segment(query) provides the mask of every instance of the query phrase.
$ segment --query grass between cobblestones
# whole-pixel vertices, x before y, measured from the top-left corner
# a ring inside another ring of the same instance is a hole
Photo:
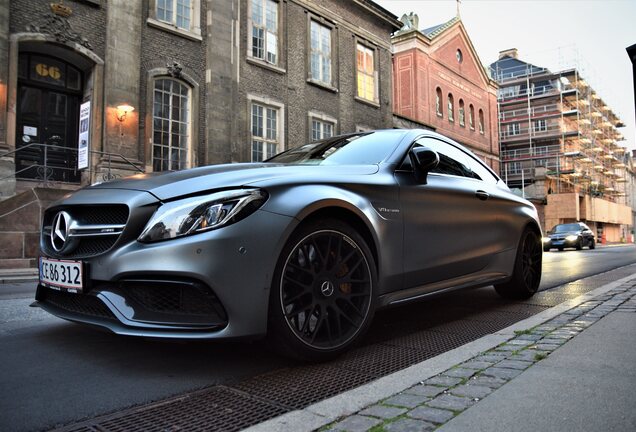
[[[563,313],[540,325],[524,330],[514,332],[515,336],[509,340],[490,350],[483,352],[464,362],[454,366],[439,374],[373,405],[395,408],[402,408],[408,411],[392,418],[375,417],[369,414],[364,415],[357,413],[340,419],[318,430],[322,431],[348,431],[338,426],[346,419],[354,415],[383,420],[382,422],[367,429],[356,429],[355,432],[387,432],[391,425],[402,420],[421,425],[423,430],[435,430],[480,401],[530,367],[548,357],[550,353],[611,312],[617,309],[636,312],[636,284],[631,282],[616,288],[601,296],[583,303]],[[400,395],[418,395],[413,389],[419,386],[427,386],[443,388],[442,392],[413,407],[398,405],[387,401]],[[427,408],[452,413],[452,417],[442,423],[432,420],[434,416],[425,419],[408,416],[417,408]],[[476,397],[472,398],[453,394],[453,390],[459,387],[471,385],[488,388],[493,390],[482,398]],[[471,366],[490,363],[490,366],[477,369]],[[462,409],[453,409],[452,403],[464,405]],[[444,381],[456,383],[452,385],[440,384]],[[472,374],[466,376],[469,372],[462,371],[474,370]]]

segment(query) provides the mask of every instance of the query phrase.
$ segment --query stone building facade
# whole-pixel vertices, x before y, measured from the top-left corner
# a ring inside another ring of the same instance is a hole
[[[499,173],[499,153],[497,111],[497,84],[489,77],[480,61],[460,18],[456,17],[442,24],[423,30],[417,28],[417,15],[410,15],[408,25],[393,37],[394,57],[393,63],[394,83],[394,110],[397,115],[426,125],[468,147]]]
[[[115,176],[193,167],[205,164],[262,160],[291,146],[335,134],[392,126],[391,34],[402,26],[395,16],[370,0],[146,0],[81,0],[53,3],[49,0],[12,0],[0,2],[0,199],[43,183],[69,188]],[[87,170],[76,169],[87,158]],[[83,153],[80,147],[87,144],[91,152]]]

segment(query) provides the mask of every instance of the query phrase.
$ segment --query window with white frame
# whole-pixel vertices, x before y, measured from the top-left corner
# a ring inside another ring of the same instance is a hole
[[[541,120],[537,120],[533,121],[533,127],[535,132],[543,132],[547,131],[547,121],[544,119],[539,119]]]
[[[184,84],[176,80],[168,78],[155,79],[153,95],[153,171],[177,170],[189,168],[190,127],[191,123],[190,117],[190,88]]]
[[[181,29],[190,30],[192,21],[192,0],[156,0],[156,18],[160,21],[166,22],[172,24]]]
[[[375,50],[372,49],[362,44],[358,43],[357,46],[357,96],[367,100],[377,102],[378,98],[376,82],[375,55]]]
[[[320,119],[312,118],[311,121],[311,140],[316,141],[332,137],[334,134],[334,123]]]
[[[330,85],[332,84],[332,29],[313,20],[310,20],[310,75],[311,79]]]
[[[518,123],[510,123],[512,124],[508,124],[507,127],[508,136],[515,136],[520,134],[520,124]]]
[[[271,157],[279,152],[280,137],[279,128],[279,108],[255,102],[251,102],[251,160],[254,162],[262,161]]]
[[[251,56],[275,65],[278,63],[278,18],[279,14],[278,9],[279,5],[278,2],[271,0],[251,0],[251,23],[252,27],[251,42]]]

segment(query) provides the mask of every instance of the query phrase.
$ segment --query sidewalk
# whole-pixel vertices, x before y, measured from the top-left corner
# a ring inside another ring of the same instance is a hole
[[[425,362],[301,410],[284,415],[248,429],[255,432],[280,430],[372,432],[423,431],[519,431],[558,430],[597,431],[601,430],[636,431],[636,368],[636,275],[605,286],[539,314],[496,334],[491,335]]]

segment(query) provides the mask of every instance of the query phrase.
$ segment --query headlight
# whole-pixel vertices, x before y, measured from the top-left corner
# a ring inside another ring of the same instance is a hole
[[[545,243],[550,242],[551,240],[551,238],[549,237],[542,237],[542,242]]]
[[[565,238],[567,240],[565,241],[573,242],[578,240],[578,236],[576,235],[570,235]]]
[[[267,195],[264,191],[256,189],[242,189],[218,192],[208,195],[182,199],[164,204],[155,212],[138,239],[142,242],[150,242],[170,239],[206,231],[222,227],[238,221],[248,216],[258,209],[266,201]]]

